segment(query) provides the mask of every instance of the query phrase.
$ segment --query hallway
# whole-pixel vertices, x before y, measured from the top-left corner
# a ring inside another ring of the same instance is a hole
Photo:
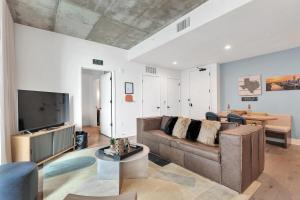
[[[98,146],[109,145],[110,141],[109,143],[110,139],[106,136],[105,136],[100,133],[100,129],[99,127],[85,126],[84,128],[83,126],[83,131],[87,132],[88,134],[88,148],[96,147]]]

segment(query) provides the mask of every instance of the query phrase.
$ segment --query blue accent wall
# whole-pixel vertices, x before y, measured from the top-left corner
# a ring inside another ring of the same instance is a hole
[[[300,47],[292,49],[270,54],[237,61],[228,63],[221,64],[220,70],[221,74],[221,106],[222,110],[226,110],[229,103],[232,109],[247,109],[249,103],[252,107],[252,111],[285,114],[291,114],[293,119],[292,136],[294,138],[300,139],[300,90],[284,91],[276,91],[266,92],[266,77],[281,75],[300,74]],[[258,96],[258,102],[242,102],[238,92],[238,80],[240,76],[251,75],[255,75],[260,74],[262,78],[262,95]]]

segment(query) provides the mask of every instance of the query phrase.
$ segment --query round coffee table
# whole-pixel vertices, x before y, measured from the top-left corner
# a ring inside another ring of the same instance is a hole
[[[148,178],[148,155],[150,151],[148,147],[142,144],[137,144],[135,145],[143,146],[143,150],[129,157],[119,161],[113,159],[109,157],[99,153],[99,151],[96,151],[95,155],[97,158],[97,169],[98,179],[103,180],[114,180],[118,182],[119,184],[118,194],[120,194],[121,189],[122,179]]]

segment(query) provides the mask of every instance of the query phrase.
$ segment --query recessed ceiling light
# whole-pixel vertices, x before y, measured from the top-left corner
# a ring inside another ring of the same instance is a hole
[[[173,61],[173,65],[177,65],[177,61]]]
[[[232,48],[231,45],[227,45],[223,48],[226,50],[230,50]]]

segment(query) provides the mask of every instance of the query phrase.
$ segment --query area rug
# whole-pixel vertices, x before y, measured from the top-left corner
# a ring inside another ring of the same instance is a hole
[[[161,167],[149,161],[148,178],[144,179],[127,179],[122,182],[122,193],[133,192],[137,192],[139,200],[152,200],[156,199],[167,200],[182,200],[186,199],[191,200],[249,200],[261,184],[255,181],[244,193],[240,194],[224,186],[210,180],[172,163]],[[63,199],[69,193],[88,196],[108,196],[114,194],[117,186],[115,181],[101,181],[97,179],[97,171],[96,167],[97,163],[92,161],[97,148],[93,148],[72,152],[64,155],[58,159],[47,164],[44,168],[40,169],[40,173],[43,178],[42,182],[43,198],[47,200],[58,200]],[[75,163],[79,167],[70,167],[70,163]]]

